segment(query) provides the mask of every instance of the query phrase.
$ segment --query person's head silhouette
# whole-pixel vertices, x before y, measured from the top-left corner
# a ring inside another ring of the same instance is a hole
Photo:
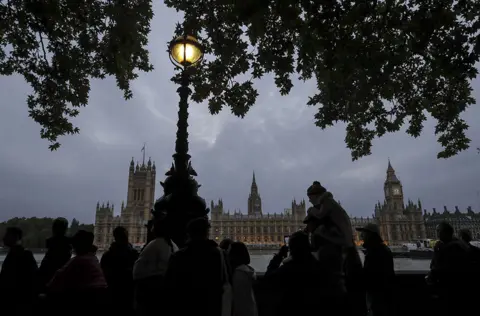
[[[249,252],[245,244],[241,242],[233,242],[230,246],[228,252],[228,257],[230,261],[231,265],[233,269],[241,265],[246,265],[250,264],[250,257]]]
[[[305,258],[306,257],[311,256],[311,250],[308,234],[302,231],[300,231],[293,233],[290,237],[288,243],[290,254],[293,259],[301,258]]]
[[[207,219],[202,217],[194,219],[187,224],[187,233],[190,238],[192,241],[199,240],[203,240],[208,239],[210,225]]]
[[[453,239],[454,231],[453,227],[447,222],[441,222],[437,227],[437,235],[440,240],[441,241],[445,243],[450,241]]]
[[[8,227],[3,238],[3,242],[4,246],[11,248],[21,243],[22,237],[23,237],[23,233],[21,229],[17,227]]]
[[[82,255],[94,252],[95,251],[95,247],[93,244],[94,238],[94,234],[90,232],[88,232],[84,230],[80,230],[73,236],[72,241],[72,246],[74,250],[77,255]]]
[[[113,236],[115,240],[116,243],[123,244],[128,244],[128,231],[123,226],[119,226],[115,228],[113,232]]]
[[[52,226],[52,234],[55,236],[65,236],[67,232],[68,228],[68,220],[64,218],[59,217],[54,220]]]
[[[226,239],[223,239],[220,243],[219,247],[223,250],[227,251],[232,243],[233,243],[233,240],[228,238],[224,238]]]

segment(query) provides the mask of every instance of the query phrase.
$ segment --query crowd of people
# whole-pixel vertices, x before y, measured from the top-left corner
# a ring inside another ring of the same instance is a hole
[[[147,315],[209,315],[213,316],[302,315],[312,314],[325,315],[369,315],[374,316],[395,315],[395,273],[392,253],[383,241],[378,227],[371,223],[360,229],[366,251],[363,265],[354,242],[348,215],[323,186],[317,180],[306,191],[312,205],[304,219],[305,229],[294,233],[272,258],[262,279],[257,281],[255,271],[250,265],[250,255],[245,243],[225,239],[219,245],[209,238],[210,223],[206,218],[193,219],[187,226],[187,243],[180,250],[170,237],[169,226],[165,220],[156,219],[152,228],[154,238],[139,252],[130,245],[126,228],[118,227],[113,231],[114,241],[99,261],[92,233],[80,230],[71,238],[66,236],[68,221],[62,218],[55,220],[52,230],[53,236],[46,241],[47,251],[39,267],[32,253],[21,246],[22,231],[15,227],[8,228],[3,239],[4,244],[9,250],[0,273],[0,297],[5,315],[32,315],[44,311],[50,314]],[[475,298],[465,287],[477,285],[476,267],[480,262],[480,250],[470,245],[471,236],[467,231],[461,231],[459,240],[455,238],[453,229],[447,222],[438,226],[439,239],[426,282],[435,289],[446,315],[458,315],[458,303]],[[267,302],[257,302],[256,294],[259,290],[274,293]]]

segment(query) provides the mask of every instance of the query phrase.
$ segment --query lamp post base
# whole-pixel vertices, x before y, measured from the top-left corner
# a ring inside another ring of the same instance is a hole
[[[154,217],[154,221],[160,219],[167,221],[169,229],[169,235],[178,247],[183,247],[187,240],[186,231],[186,227],[189,222],[196,218],[203,217],[207,218],[210,210],[206,206],[206,201],[197,194],[199,186],[195,179],[189,174],[178,174],[173,166],[167,174],[165,182],[161,183],[164,189],[164,195],[157,200],[155,204],[153,213]]]

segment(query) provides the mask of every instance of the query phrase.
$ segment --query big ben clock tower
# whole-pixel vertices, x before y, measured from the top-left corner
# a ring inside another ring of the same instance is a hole
[[[256,183],[255,174],[254,172],[251,187],[251,191],[248,198],[248,215],[262,215],[261,198],[259,193],[258,192],[258,188]]]
[[[404,208],[404,200],[403,189],[402,185],[400,181],[397,177],[393,168],[389,160],[387,171],[387,176],[384,185],[385,200],[387,205],[388,211],[399,212],[403,212]]]

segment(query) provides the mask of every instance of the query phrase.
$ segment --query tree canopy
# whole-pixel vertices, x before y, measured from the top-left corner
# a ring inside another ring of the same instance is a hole
[[[243,117],[255,102],[258,94],[253,80],[272,72],[280,94],[287,95],[293,87],[293,78],[316,81],[317,92],[309,97],[307,104],[318,108],[315,118],[316,125],[323,129],[340,122],[347,123],[345,140],[354,160],[371,153],[372,140],[389,132],[397,132],[404,124],[408,124],[407,134],[419,137],[428,114],[437,121],[435,132],[442,147],[439,158],[450,157],[468,148],[470,142],[465,133],[468,127],[461,115],[469,105],[474,104],[470,82],[478,73],[475,64],[479,59],[480,49],[480,2],[476,0],[407,0],[403,1],[391,0],[342,1],[338,0],[272,0],[256,1],[164,0],[168,6],[184,13],[186,19],[177,29],[177,34],[185,31],[196,34],[205,47],[207,58],[195,76],[193,99],[198,102],[208,100],[210,112],[216,114],[224,107],[230,107],[233,114]]]
[[[123,91],[126,99],[131,98],[130,82],[137,77],[137,70],[148,71],[152,69],[146,48],[150,22],[153,15],[150,0],[142,0],[126,1],[122,0],[108,1],[91,0],[79,1],[58,0],[54,1],[14,0],[0,1],[0,75],[21,74],[34,91],[26,98],[30,117],[41,126],[41,137],[50,141],[50,149],[54,150],[60,146],[58,139],[62,135],[79,133],[79,129],[69,120],[79,114],[79,108],[87,105],[91,78],[116,77],[117,86]]]
[[[7,227],[19,227],[23,232],[23,239],[22,244],[26,247],[32,249],[40,249],[45,248],[45,242],[47,238],[51,237],[52,233],[52,226],[54,219],[46,217],[42,218],[33,217],[31,218],[18,218],[16,217],[0,223],[0,238],[3,238]],[[69,229],[68,235],[72,236],[79,230],[84,230],[93,232],[94,228],[94,224],[80,224],[77,219],[72,219]]]
[[[193,100],[199,102],[208,101],[210,113],[216,114],[224,107],[229,107],[234,115],[244,117],[258,96],[254,81],[270,73],[274,75],[276,85],[283,96],[293,88],[293,78],[316,81],[317,92],[309,97],[307,104],[318,108],[315,118],[316,125],[323,129],[340,122],[347,123],[345,140],[354,160],[370,154],[373,139],[399,130],[404,124],[408,124],[407,133],[419,137],[428,114],[437,121],[435,132],[442,147],[437,157],[448,158],[468,148],[470,142],[465,133],[468,127],[460,115],[474,102],[470,81],[478,75],[474,64],[479,60],[480,48],[479,30],[480,2],[476,0],[366,0],[362,1],[326,0],[268,0],[260,1],[164,0],[166,5],[184,13],[185,19],[176,30],[177,35],[184,32],[196,35],[204,45],[207,58],[193,74]],[[129,83],[137,77],[136,71],[152,70],[146,47],[152,13],[151,0],[67,1],[1,0],[0,5],[0,75],[21,74],[34,90],[27,98],[30,116],[41,125],[41,137],[51,142],[50,149],[59,147],[58,136],[79,132],[70,121],[88,101],[91,78],[114,76],[126,99],[132,96]]]

